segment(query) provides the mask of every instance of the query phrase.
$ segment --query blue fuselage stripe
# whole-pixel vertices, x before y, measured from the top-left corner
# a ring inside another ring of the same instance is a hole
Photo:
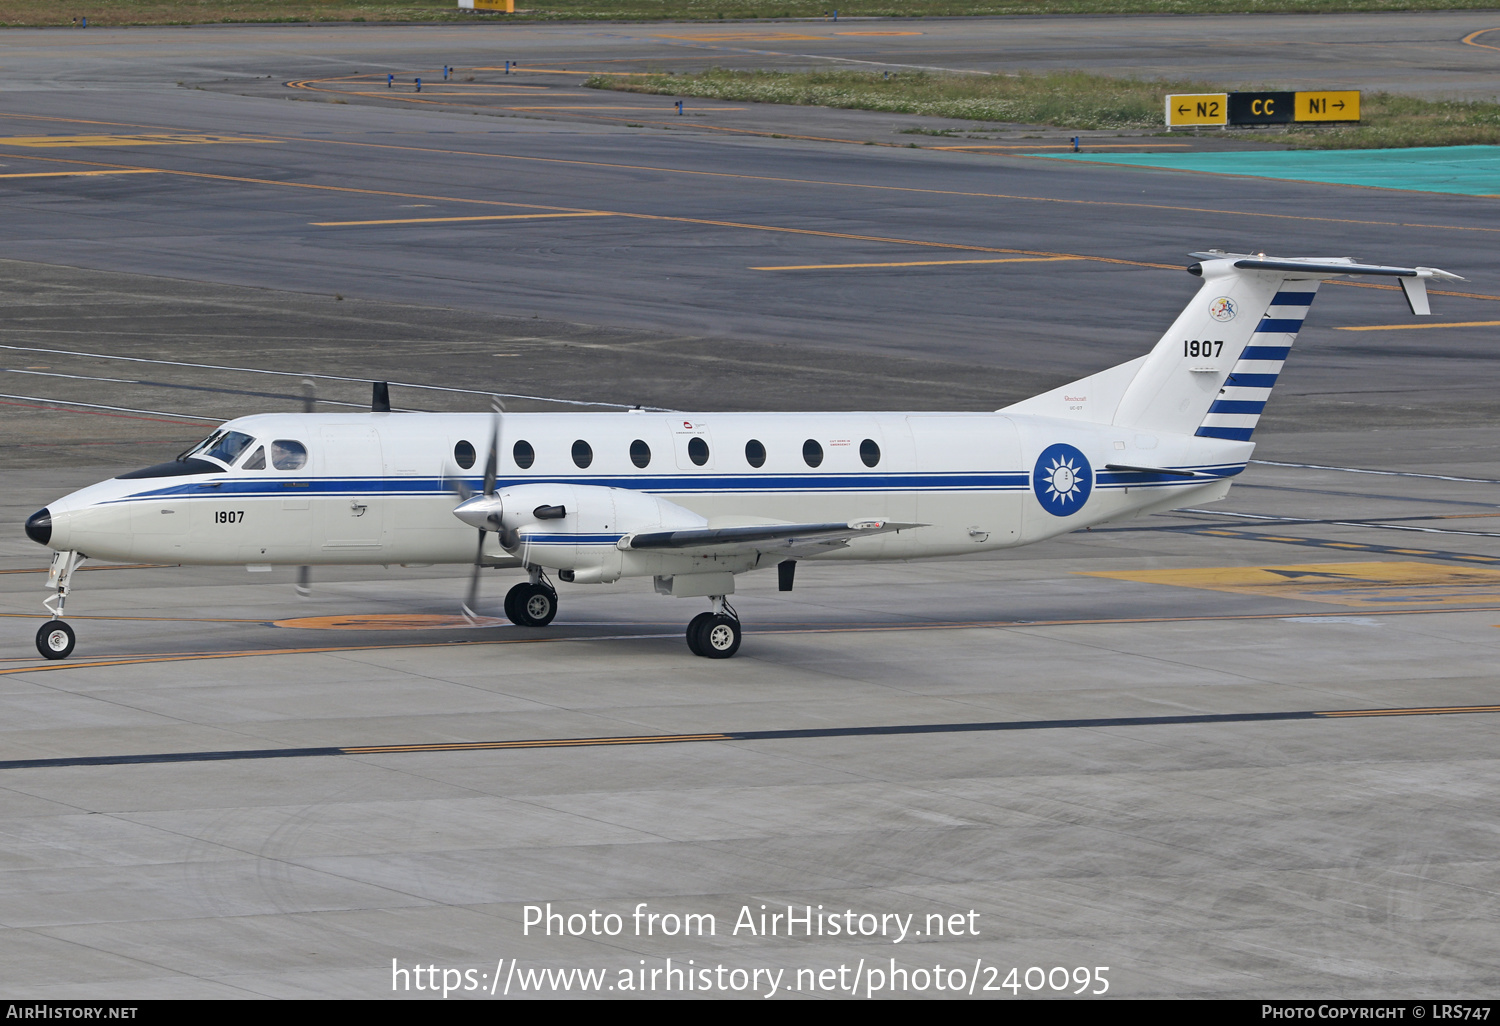
[[[498,488],[540,483],[620,488],[651,493],[682,494],[700,492],[774,492],[979,491],[1027,490],[1030,486],[1030,474],[1014,473],[961,473],[793,476],[751,475],[692,475],[676,476],[521,478],[497,481]],[[199,497],[225,496],[294,498],[340,494],[364,494],[453,495],[449,481],[434,477],[379,477],[371,478],[301,478],[291,481],[224,478],[214,481],[180,483],[135,494],[130,498]],[[480,477],[463,482],[475,492],[484,487]]]
[[[668,478],[612,478],[526,479],[498,482],[500,486],[547,483],[617,487],[641,492],[674,495],[716,493],[752,495],[770,493],[819,493],[848,494],[871,493],[1011,493],[1031,490],[1030,474],[1018,473],[991,474],[923,474],[808,478],[704,476]],[[386,496],[419,498],[448,497],[460,501],[444,478],[298,478],[294,482],[236,479],[226,477],[215,481],[176,484],[110,500],[110,504],[167,499],[276,499]],[[1116,472],[1100,470],[1095,477],[1100,485],[1183,484],[1195,480],[1150,472]],[[1179,468],[1222,477],[1238,474],[1245,468],[1240,463]],[[474,491],[483,486],[478,479],[466,482]]]
[[[531,544],[572,545],[615,545],[624,535],[620,533],[606,534],[574,534],[558,533],[540,534],[528,533],[521,536],[524,542]]]

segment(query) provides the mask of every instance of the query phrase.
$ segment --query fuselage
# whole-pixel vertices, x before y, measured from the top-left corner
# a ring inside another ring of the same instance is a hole
[[[1104,521],[1221,497],[1249,457],[1251,443],[1135,430],[1025,415],[902,413],[630,413],[507,414],[502,418],[496,465],[499,485],[578,486],[567,517],[547,524],[548,538],[581,552],[660,525],[621,521],[623,506],[575,499],[614,489],[664,498],[717,526],[885,519],[923,526],[851,542],[816,559],[918,559],[979,553],[1037,541]],[[480,489],[495,422],[489,414],[259,414],[227,422],[219,431],[218,457],[199,452],[195,473],[112,478],[49,503],[48,546],[105,560],[205,564],[388,564],[471,563],[477,532],[452,516],[461,491]],[[513,560],[491,533],[484,549],[487,563]]]

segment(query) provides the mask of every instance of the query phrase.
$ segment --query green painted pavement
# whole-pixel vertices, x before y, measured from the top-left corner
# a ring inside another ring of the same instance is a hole
[[[1176,170],[1407,190],[1500,197],[1500,146],[1465,146],[1366,150],[1129,154],[1032,154],[1054,158]]]

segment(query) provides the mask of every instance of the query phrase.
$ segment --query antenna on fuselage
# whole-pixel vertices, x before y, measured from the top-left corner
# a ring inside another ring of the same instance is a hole
[[[391,412],[388,383],[384,381],[375,381],[373,385],[371,412],[386,413]]]

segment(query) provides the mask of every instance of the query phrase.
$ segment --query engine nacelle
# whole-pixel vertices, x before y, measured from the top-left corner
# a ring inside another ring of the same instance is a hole
[[[622,577],[652,573],[656,567],[645,565],[639,554],[622,552],[616,545],[624,535],[648,531],[702,528],[708,523],[703,517],[669,501],[634,490],[563,483],[533,483],[503,488],[493,497],[477,496],[461,504],[454,512],[459,519],[481,529],[498,532],[502,546],[525,563],[572,573],[575,583],[608,583]]]

